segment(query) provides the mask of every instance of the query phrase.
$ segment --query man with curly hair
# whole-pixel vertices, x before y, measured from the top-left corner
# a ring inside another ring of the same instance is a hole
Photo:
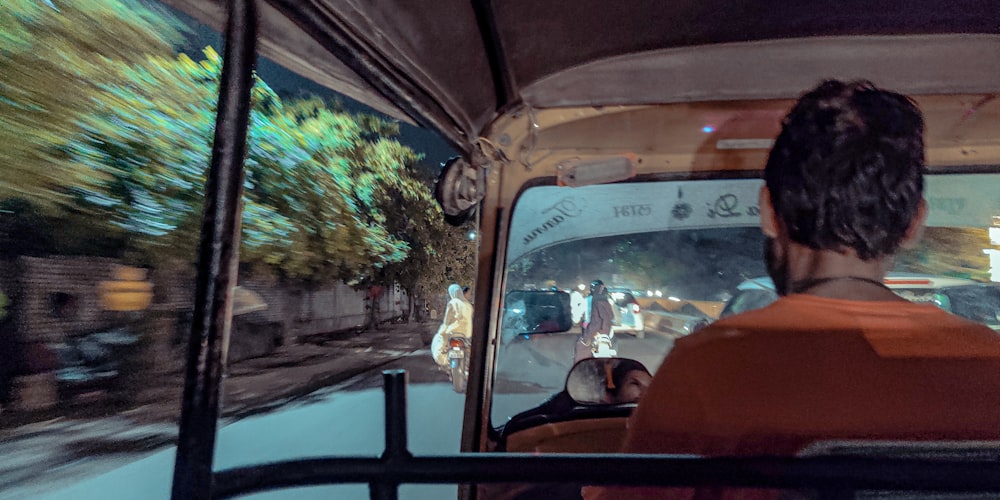
[[[924,143],[922,115],[910,98],[861,82],[826,81],[800,98],[785,119],[765,167],[765,184],[760,193],[761,228],[766,236],[765,260],[781,298],[767,307],[723,319],[675,343],[631,419],[623,451],[633,453],[687,453],[709,456],[794,455],[813,442],[834,440],[1000,440],[1000,336],[988,328],[950,314],[933,305],[907,302],[882,284],[897,252],[915,244],[921,233],[928,206],[923,198]],[[712,498],[773,498],[777,492],[761,490],[619,489],[586,489],[586,498],[685,498],[707,493]]]

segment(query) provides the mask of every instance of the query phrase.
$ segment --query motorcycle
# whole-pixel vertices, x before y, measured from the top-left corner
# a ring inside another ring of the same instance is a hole
[[[468,378],[469,356],[469,352],[470,346],[468,338],[462,335],[451,335],[448,340],[448,348],[449,374],[453,384],[453,389],[458,393],[465,393]]]
[[[131,378],[135,373],[140,339],[138,335],[125,329],[115,329],[108,331],[95,332],[86,335],[67,338],[64,342],[51,346],[55,352],[59,364],[56,373],[58,395],[61,401],[68,401],[79,395],[89,392],[103,392],[115,402],[127,402],[134,394],[136,390],[135,383]]]

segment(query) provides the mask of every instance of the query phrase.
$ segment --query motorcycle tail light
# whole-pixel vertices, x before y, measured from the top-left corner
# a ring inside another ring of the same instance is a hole
[[[640,313],[641,311],[639,304],[635,303],[634,302],[631,306],[632,312],[636,314]]]
[[[455,338],[449,340],[449,344],[451,348],[459,348],[463,347],[463,342],[461,339]]]

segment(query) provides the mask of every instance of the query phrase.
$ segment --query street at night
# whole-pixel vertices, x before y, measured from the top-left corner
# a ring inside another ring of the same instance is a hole
[[[271,411],[223,424],[218,440],[215,465],[217,469],[265,461],[324,455],[377,455],[383,442],[383,407],[381,387],[381,370],[398,368],[408,370],[410,382],[410,448],[417,453],[457,452],[461,426],[463,397],[453,391],[446,375],[433,365],[428,349],[414,351],[395,361],[328,388],[317,391]],[[15,456],[7,451],[16,447],[34,451],[24,457],[38,465],[33,476],[1,491],[0,498],[103,499],[169,498],[174,456],[173,447],[149,452],[89,456],[50,470],[37,452],[41,449],[70,451],[61,444],[72,440],[73,431],[65,433],[52,432],[0,445],[0,451],[9,461]],[[75,432],[105,433],[125,430],[124,421],[108,419],[78,426]],[[118,436],[122,441],[146,432],[176,433],[176,425],[137,427],[133,424],[128,436]],[[322,498],[326,489],[310,489],[306,497],[300,491],[287,498]],[[358,491],[356,498],[367,498],[367,486],[342,486],[348,491]],[[105,441],[114,441],[117,436],[104,434]],[[252,498],[274,498],[267,495]],[[113,429],[100,429],[102,424]]]
[[[408,371],[409,447],[414,454],[445,454],[459,451],[464,396],[454,392],[446,374],[435,367],[426,346],[401,354],[399,348],[416,342],[419,335],[411,334],[395,344],[361,348],[356,351],[380,351],[389,362],[333,385],[298,397],[268,411],[238,419],[224,419],[217,443],[216,470],[267,461],[322,456],[378,456],[384,443],[382,371],[400,369]],[[0,498],[24,498],[117,500],[168,498],[175,451],[171,446],[141,451],[129,450],[151,440],[173,439],[177,426],[167,423],[138,425],[122,417],[47,424],[44,431],[0,444],[0,453],[10,462],[20,455],[25,467],[0,475],[0,481],[7,483]],[[343,485],[260,494],[247,498],[327,498],[337,492],[336,498],[369,499],[367,485]],[[647,353],[662,350],[671,343],[670,337],[652,332],[643,340],[622,334],[618,346],[626,352]],[[401,499],[436,499],[454,495],[455,486],[404,485],[401,489]],[[502,399],[516,409],[544,399],[552,393],[526,390],[523,385],[517,396]],[[575,335],[553,335],[566,341],[571,346]],[[84,452],[84,442],[94,447],[88,455],[71,455]],[[393,327],[397,333],[416,330],[402,325]],[[498,384],[511,388],[518,381],[498,380]],[[572,357],[571,347],[562,354]],[[539,355],[559,355],[551,351]]]
[[[941,498],[942,491],[999,499],[1000,313],[1000,11],[992,0],[790,2],[701,0],[697,2],[228,0],[0,0],[0,500],[210,500],[216,498],[390,500],[625,500],[682,495],[698,498]]]

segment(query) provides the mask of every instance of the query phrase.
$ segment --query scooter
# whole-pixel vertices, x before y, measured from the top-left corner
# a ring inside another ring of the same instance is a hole
[[[449,374],[451,378],[455,392],[460,393],[465,393],[468,378],[469,352],[470,345],[467,337],[460,335],[453,335],[449,337],[448,346]]]

